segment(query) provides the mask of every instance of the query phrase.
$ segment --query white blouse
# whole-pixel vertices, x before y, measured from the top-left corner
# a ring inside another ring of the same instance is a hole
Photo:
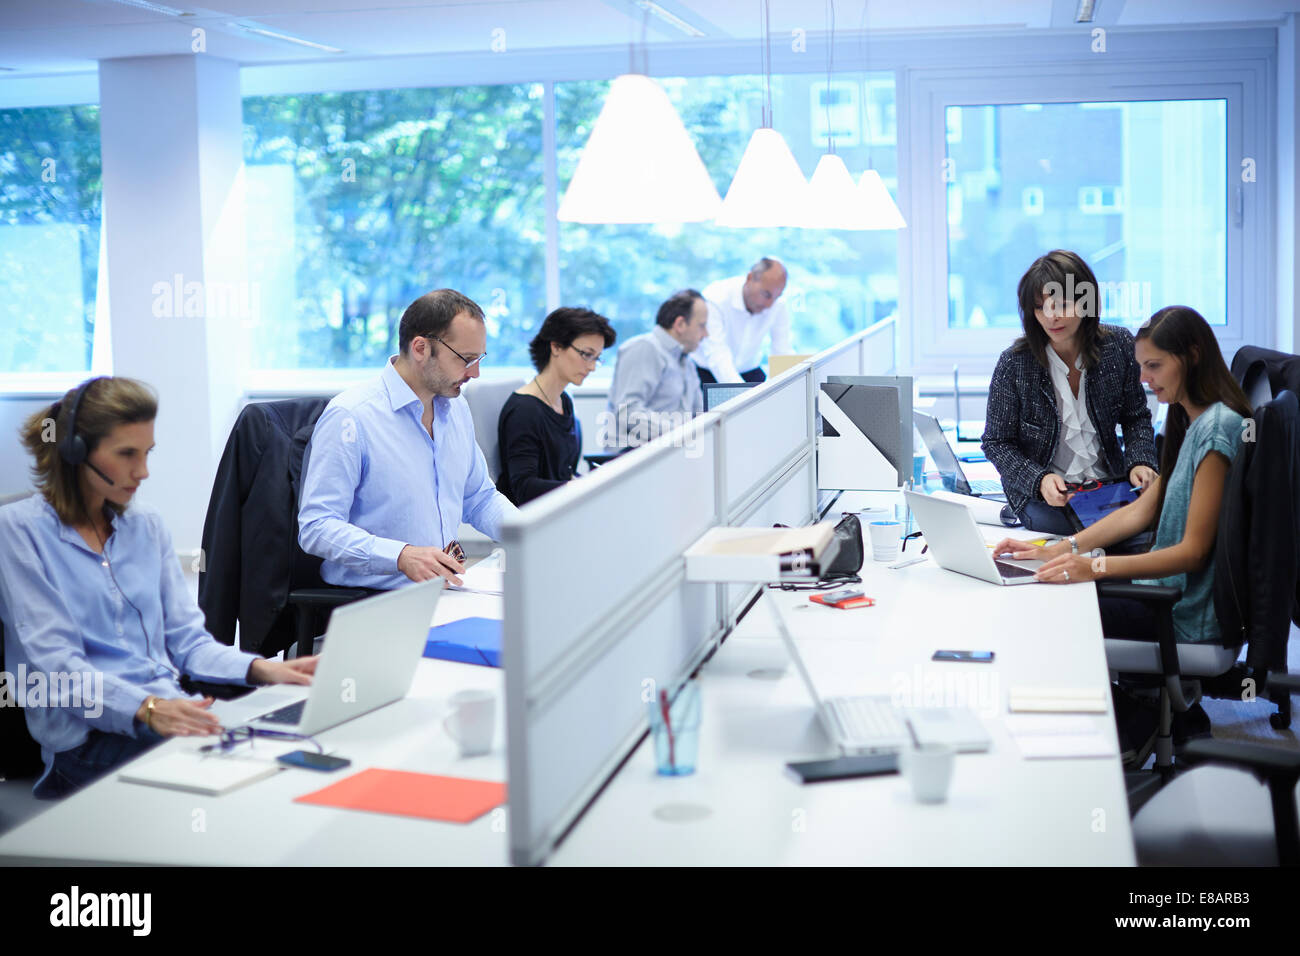
[[[1070,388],[1067,367],[1051,345],[1046,348],[1049,364],[1049,370],[1062,420],[1061,434],[1052,462],[1053,470],[1069,482],[1104,477],[1103,470],[1099,466],[1101,451],[1099,438],[1086,406],[1086,372],[1081,354],[1076,358],[1075,367],[1081,371],[1077,399]]]

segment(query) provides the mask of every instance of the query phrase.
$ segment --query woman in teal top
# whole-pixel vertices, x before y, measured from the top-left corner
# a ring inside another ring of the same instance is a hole
[[[1008,539],[997,544],[995,553],[1047,561],[1034,575],[1043,582],[1066,583],[1116,578],[1180,587],[1184,593],[1172,611],[1178,641],[1212,643],[1221,637],[1213,605],[1214,547],[1222,499],[1230,465],[1240,446],[1245,422],[1252,414],[1247,398],[1227,368],[1208,322],[1188,307],[1172,306],[1159,310],[1136,334],[1135,351],[1142,378],[1161,402],[1169,404],[1159,478],[1138,499],[1076,535],[1044,548]],[[1150,638],[1155,626],[1155,615],[1145,603],[1128,599],[1101,598],[1100,607],[1104,636]],[[1155,543],[1145,555],[1108,556],[1101,550],[1155,526]],[[1137,762],[1144,760],[1155,732],[1146,737],[1145,717],[1132,754]],[[1209,723],[1198,704],[1185,723]],[[1117,696],[1117,713],[1124,707]]]

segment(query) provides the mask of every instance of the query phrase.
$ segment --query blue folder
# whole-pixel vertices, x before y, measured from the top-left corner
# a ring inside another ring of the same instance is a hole
[[[501,667],[502,622],[498,619],[471,617],[430,628],[423,656],[433,658],[492,667]]]
[[[1074,494],[1068,505],[1084,529],[1089,527],[1113,511],[1135,500],[1139,496],[1127,482],[1122,481],[1106,484],[1096,490]]]

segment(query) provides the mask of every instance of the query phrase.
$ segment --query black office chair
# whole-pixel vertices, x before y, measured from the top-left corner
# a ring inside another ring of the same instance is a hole
[[[1252,685],[1258,700],[1267,692],[1278,708],[1269,721],[1278,730],[1290,725],[1291,704],[1286,688],[1269,686],[1270,675],[1287,672],[1286,649],[1291,620],[1300,623],[1300,603],[1296,602],[1298,569],[1293,546],[1282,555],[1265,543],[1278,528],[1295,529],[1300,521],[1296,500],[1300,478],[1300,436],[1297,432],[1300,404],[1293,393],[1286,392],[1255,410],[1257,442],[1244,443],[1230,467],[1215,545],[1214,601],[1223,636],[1218,644],[1176,643],[1171,609],[1182,594],[1177,588],[1099,581],[1098,594],[1146,601],[1157,613],[1156,632],[1144,641],[1106,639],[1107,664],[1126,683],[1159,691],[1159,716],[1154,774],[1129,776],[1130,801],[1135,813],[1176,771],[1172,735],[1173,713],[1186,713],[1203,696],[1239,699]],[[1248,647],[1245,664],[1236,663],[1242,647]]]
[[[17,780],[37,777],[43,768],[40,746],[31,736],[26,725],[25,710],[18,706],[0,706],[0,780]],[[19,699],[19,689],[14,684],[4,665],[4,623],[0,620],[0,700],[15,701]]]
[[[1300,752],[1293,748],[1216,740],[1189,741],[1180,759],[1188,769],[1143,805],[1132,824],[1139,865],[1300,865],[1300,816],[1297,812],[1297,784],[1300,779]],[[1269,686],[1289,694],[1300,693],[1300,674],[1273,674]]]
[[[316,422],[329,400],[316,398],[250,404],[243,409],[233,428],[217,471],[203,532],[203,564],[200,570],[199,601],[210,633],[233,646],[237,619],[241,648],[268,657],[293,647],[299,655],[310,654],[315,637],[324,632],[332,609],[374,593],[366,589],[329,587],[320,577],[321,558],[304,553],[298,543],[298,495],[308,443]]]

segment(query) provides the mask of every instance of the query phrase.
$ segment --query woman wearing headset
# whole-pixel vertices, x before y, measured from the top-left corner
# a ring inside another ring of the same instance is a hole
[[[233,684],[310,683],[315,657],[285,663],[266,660],[217,642],[204,628],[204,619],[186,585],[169,535],[158,515],[130,504],[140,484],[149,476],[146,459],[154,444],[155,395],[141,382],[119,377],[92,379],[27,419],[19,436],[32,456],[36,495],[0,509],[0,619],[4,619],[6,671],[25,670],[28,692],[37,683],[46,689],[39,699],[27,692],[26,725],[42,749],[45,771],[32,791],[39,797],[59,797],[77,789],[169,736],[218,734],[220,721],[208,710],[214,699],[184,692],[181,675],[208,682]]]

